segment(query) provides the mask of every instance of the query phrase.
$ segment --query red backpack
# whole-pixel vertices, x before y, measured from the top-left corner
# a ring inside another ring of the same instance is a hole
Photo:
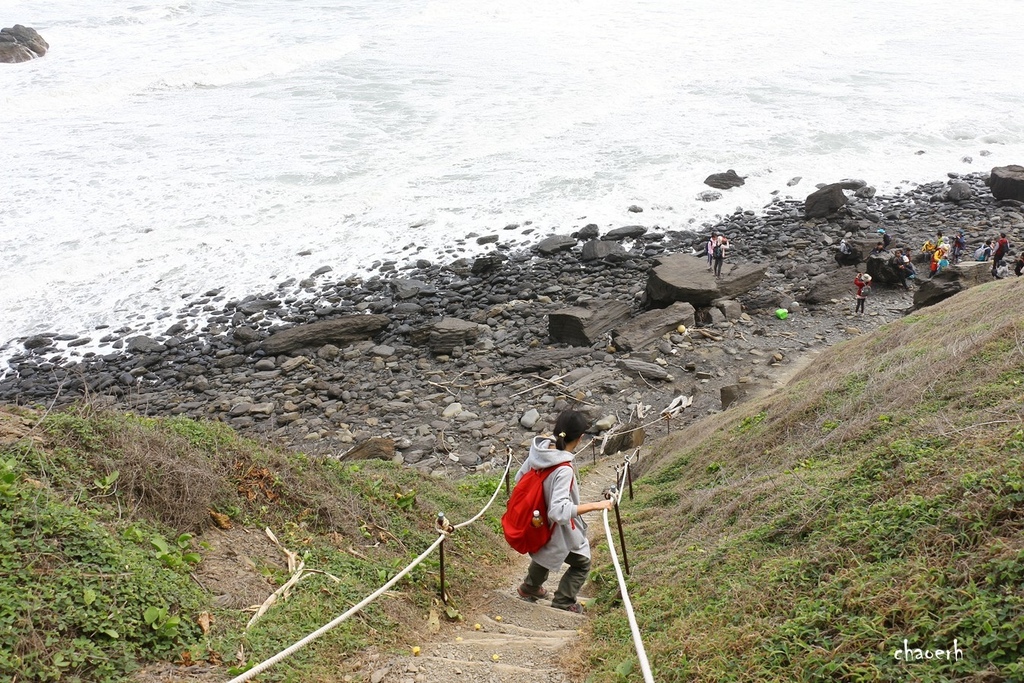
[[[507,508],[501,519],[504,535],[508,543],[513,549],[522,554],[535,552],[547,544],[552,535],[552,525],[548,522],[547,509],[543,485],[548,476],[557,468],[563,466],[572,466],[568,461],[543,469],[529,469],[515,486],[507,504]],[[534,526],[534,511],[539,512],[541,524]]]

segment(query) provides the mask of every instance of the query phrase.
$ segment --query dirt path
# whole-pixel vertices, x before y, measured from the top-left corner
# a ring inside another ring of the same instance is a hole
[[[529,556],[516,556],[516,561],[503,584],[483,590],[478,600],[462,609],[465,621],[458,623],[441,621],[439,632],[424,637],[419,655],[382,656],[369,663],[370,683],[567,683],[572,679],[558,664],[560,655],[577,637],[587,617],[551,608],[549,601],[527,602],[518,598],[516,590],[529,565]],[[581,501],[599,500],[603,490],[615,481],[615,466],[622,462],[622,455],[604,456],[594,465],[588,448],[578,454],[579,465],[586,470],[581,485]],[[588,513],[587,517],[592,547],[605,535],[600,513]],[[553,573],[545,586],[552,592],[561,576]],[[580,598],[585,602],[589,586],[584,586]]]

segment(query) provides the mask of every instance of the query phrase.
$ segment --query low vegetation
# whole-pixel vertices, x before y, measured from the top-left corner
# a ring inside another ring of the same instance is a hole
[[[191,665],[212,680],[226,680],[325,624],[385,582],[434,541],[434,514],[443,510],[455,523],[476,513],[493,491],[499,478],[472,477],[453,484],[379,461],[351,463],[281,452],[240,438],[225,425],[177,418],[153,419],[84,406],[56,413],[10,408],[0,410],[0,679],[22,681],[98,681],[147,680],[147,666]],[[379,602],[260,677],[264,680],[334,680],[359,666],[354,656],[369,646],[388,648],[420,625],[439,593],[436,553]],[[453,537],[447,554],[449,591],[457,603],[475,577],[501,571],[508,559],[493,515]],[[290,578],[284,548],[314,570],[247,630],[251,610]],[[263,528],[272,528],[280,548],[263,536]]]
[[[632,570],[630,592],[657,681],[1014,681],[1024,677],[1024,281],[991,283],[830,349],[778,393],[670,436],[644,458],[650,465],[635,485],[636,499],[624,505]],[[630,638],[611,567],[601,565],[594,574],[600,593],[588,641],[576,654],[592,683],[641,679],[634,655],[621,645]]]
[[[1024,679],[1024,285],[1023,281],[985,285],[828,350],[781,391],[677,432],[643,453],[635,500],[623,504],[631,564],[630,593],[658,683],[689,681],[1011,681]],[[491,494],[498,478],[472,477],[453,484],[382,462],[352,463],[285,453],[241,438],[220,423],[147,418],[83,406],[64,412],[0,409],[0,680],[147,681],[183,664],[210,680],[225,680],[321,626],[383,583],[434,540],[434,513],[442,509],[456,522],[473,514]],[[389,596],[260,677],[266,681],[334,681],[357,671],[361,651],[397,645],[436,605],[438,570],[436,554]],[[588,636],[571,656],[583,680],[604,683],[641,680],[613,572],[598,549]],[[452,540],[448,589],[456,601],[474,586],[496,586],[509,567],[495,512]],[[248,629],[251,610],[290,578],[283,548],[316,570]],[[261,534],[265,527],[275,531],[278,547]]]

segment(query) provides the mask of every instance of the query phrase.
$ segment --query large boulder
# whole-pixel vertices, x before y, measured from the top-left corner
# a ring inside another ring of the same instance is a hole
[[[50,46],[34,29],[20,25],[16,25],[12,27],[0,29],[0,63],[18,63],[44,56]]]
[[[571,249],[577,245],[577,240],[571,236],[563,235],[554,235],[540,241],[534,248],[543,255],[548,256]]]
[[[372,437],[358,444],[339,457],[340,460],[368,460],[372,459],[383,460],[391,460],[395,454],[395,442],[393,439],[384,437]]]
[[[637,448],[643,445],[646,437],[646,430],[637,422],[631,422],[624,425],[614,433],[606,437],[602,451],[603,455],[610,455],[627,450]]]
[[[385,328],[390,324],[390,319],[384,315],[351,315],[338,318],[299,325],[272,333],[261,345],[264,352],[269,355],[285,354],[299,349],[320,347],[325,344],[343,345],[356,341],[369,339]]]
[[[805,217],[809,219],[828,216],[846,204],[848,200],[841,183],[834,183],[823,187],[806,197],[805,202]]]
[[[922,279],[920,285],[915,292],[913,301],[915,309],[931,306],[964,290],[977,285],[992,281],[991,270],[992,262],[965,261],[945,268],[940,273],[929,279]]]
[[[972,199],[974,195],[973,191],[970,185],[964,182],[951,182],[943,197],[948,201],[957,202],[966,201]]]
[[[627,239],[633,239],[641,237],[647,232],[648,228],[638,225],[631,225],[613,229],[607,232],[601,239],[615,241]]]
[[[889,284],[902,284],[903,280],[900,271],[893,263],[894,251],[887,250],[877,254],[869,255],[866,264],[866,271],[872,278],[874,282]]]
[[[765,267],[749,263],[726,260],[721,278],[715,278],[711,272],[706,270],[706,260],[686,254],[676,254],[654,259],[655,267],[650,270],[646,287],[646,299],[653,307],[662,307],[678,301],[689,303],[695,307],[710,307],[715,299],[733,298],[748,291],[760,283],[765,274]]]
[[[473,262],[470,272],[477,275],[491,272],[499,268],[504,262],[508,260],[508,257],[501,253],[496,251],[485,255],[477,257]]]
[[[590,353],[590,349],[583,347],[571,347],[560,349],[539,349],[531,351],[505,366],[508,372],[523,373],[545,372],[562,365],[567,361],[573,361],[582,356]]]
[[[625,351],[637,351],[652,345],[665,334],[677,329],[680,324],[692,328],[695,324],[695,309],[690,303],[677,302],[665,308],[651,310],[638,315],[612,331],[614,345],[619,349]]]
[[[582,248],[581,257],[581,261],[590,261],[602,259],[623,260],[626,258],[626,250],[619,242],[594,239],[584,244]]]
[[[857,272],[856,268],[846,267],[818,275],[812,278],[810,285],[805,293],[797,298],[801,302],[814,305],[830,303],[834,300],[841,301],[848,298],[852,306],[854,286],[853,282]]]
[[[1019,201],[1024,201],[1024,166],[1016,165],[993,168],[989,179],[989,186],[994,197],[998,200],[1009,199]]]
[[[725,172],[712,174],[707,177],[703,183],[717,189],[729,189],[740,186],[745,185],[745,178],[739,176],[734,170],[730,169]]]
[[[850,254],[843,254],[840,250],[836,245],[834,256],[838,265],[843,266],[850,266],[865,262],[873,249],[880,240],[873,237],[868,238],[850,238],[844,239],[850,248]]]
[[[591,300],[580,306],[564,309],[550,313],[548,317],[550,340],[555,343],[566,343],[576,346],[590,346],[599,341],[601,337],[615,326],[623,322],[629,318],[631,311],[630,305],[619,301],[599,300]]]
[[[456,347],[467,347],[475,344],[479,336],[479,325],[475,323],[456,318],[445,318],[428,327],[425,336],[432,352],[436,355],[444,355],[452,353]]]

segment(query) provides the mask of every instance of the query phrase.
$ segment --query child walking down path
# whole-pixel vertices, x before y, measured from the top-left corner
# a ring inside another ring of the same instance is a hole
[[[580,504],[579,485],[574,467],[556,467],[543,483],[548,521],[554,524],[551,540],[539,550],[530,554],[531,560],[525,579],[518,589],[519,597],[528,600],[546,598],[548,594],[543,585],[551,571],[558,571],[565,562],[569,567],[563,575],[551,601],[552,607],[582,614],[583,608],[577,601],[578,594],[588,576],[591,564],[591,555],[586,525],[581,515],[593,511],[612,509],[612,500]],[[556,438],[540,436],[534,438],[529,455],[515,477],[516,483],[531,469],[546,469],[565,463],[571,463],[582,436],[589,426],[587,419],[580,413],[568,409],[557,416],[554,429]]]

